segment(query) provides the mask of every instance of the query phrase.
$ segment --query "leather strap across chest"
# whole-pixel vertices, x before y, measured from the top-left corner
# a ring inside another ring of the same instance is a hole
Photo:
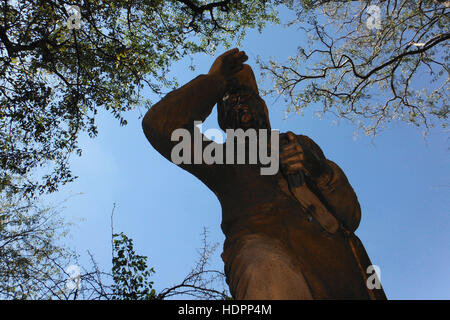
[[[340,225],[338,221],[329,211],[318,198],[307,186],[305,183],[299,185],[293,182],[295,178],[293,179],[290,174],[288,177],[288,182],[289,188],[292,194],[303,208],[307,212],[321,225],[323,229],[332,234],[336,233],[338,230]]]

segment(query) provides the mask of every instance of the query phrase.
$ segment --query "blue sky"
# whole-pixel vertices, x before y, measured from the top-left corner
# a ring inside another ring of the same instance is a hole
[[[319,119],[309,111],[303,116],[292,114],[285,119],[282,98],[275,102],[273,97],[265,97],[271,119],[272,128],[307,135],[317,142],[329,159],[337,163],[345,172],[357,194],[362,208],[362,221],[356,233],[362,241],[373,263],[381,267],[381,281],[389,299],[450,299],[450,281],[449,140],[448,129],[436,128],[425,138],[417,128],[394,122],[375,138],[365,136],[360,132],[355,140],[356,127],[346,121],[337,121],[332,115]],[[221,215],[220,205],[214,194],[196,178],[165,159],[151,147],[143,134],[139,117],[146,110],[138,109],[127,114],[128,125],[122,128],[110,114],[100,112],[98,118],[99,135],[94,140],[82,135],[80,142],[83,152],[83,157],[73,156],[71,162],[73,173],[79,177],[75,182],[63,187],[59,193],[46,197],[47,203],[56,203],[69,197],[63,212],[68,220],[75,220],[77,224],[67,242],[74,247],[86,258],[85,250],[90,250],[104,269],[111,268],[111,241],[110,213],[116,202],[114,225],[115,232],[123,231],[134,240],[136,252],[149,257],[149,264],[157,270],[153,278],[157,291],[181,281],[197,260],[203,227],[209,229],[209,242],[219,242],[219,247],[211,262],[211,268],[223,270],[223,264],[220,258],[224,237],[220,229]],[[240,48],[246,52],[258,78],[259,73],[255,61],[258,54],[265,60],[272,56],[282,61],[295,54],[296,45],[305,38],[300,31],[270,25],[262,34],[250,31]],[[195,71],[188,70],[189,58],[174,65],[173,73],[182,85],[199,74],[207,72],[215,58],[198,54],[192,58],[197,67]],[[218,128],[215,109],[203,128]],[[426,79],[418,85],[427,86]],[[267,87],[268,83],[260,84],[260,88]]]

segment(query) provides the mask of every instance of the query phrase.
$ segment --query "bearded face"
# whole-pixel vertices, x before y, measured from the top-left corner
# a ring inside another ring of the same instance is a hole
[[[230,129],[236,129],[240,128],[244,130],[252,128],[257,130],[260,129],[270,129],[269,121],[264,102],[254,91],[246,89],[242,89],[240,90],[232,90],[227,92],[224,96],[222,100],[218,105],[219,111],[219,124],[223,130]]]

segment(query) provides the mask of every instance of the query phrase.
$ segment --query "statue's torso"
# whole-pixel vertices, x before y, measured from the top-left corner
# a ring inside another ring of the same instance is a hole
[[[235,165],[226,169],[226,178],[220,190],[215,192],[222,206],[222,229],[226,237],[223,256],[227,268],[231,268],[226,264],[232,261],[229,257],[237,256],[244,246],[247,238],[257,235],[270,239],[277,243],[281,249],[291,257],[295,268],[305,276],[311,288],[313,298],[353,298],[362,299],[369,298],[363,277],[344,233],[341,229],[336,234],[329,234],[309,215],[302,208],[295,198],[290,194],[286,180],[281,173],[271,176],[261,176],[258,165]]]

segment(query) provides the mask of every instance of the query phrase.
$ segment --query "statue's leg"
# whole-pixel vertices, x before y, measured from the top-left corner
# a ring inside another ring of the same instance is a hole
[[[238,241],[237,246],[229,249],[225,256],[227,279],[231,292],[235,299],[253,299],[257,300],[262,299],[313,299],[306,281],[300,269],[294,265],[285,249],[274,240],[262,235],[249,235]]]

